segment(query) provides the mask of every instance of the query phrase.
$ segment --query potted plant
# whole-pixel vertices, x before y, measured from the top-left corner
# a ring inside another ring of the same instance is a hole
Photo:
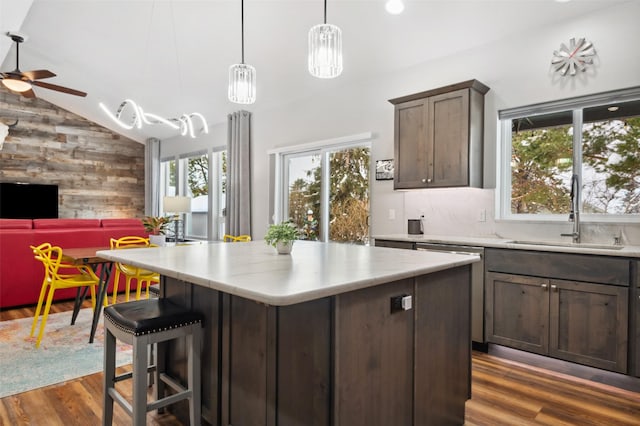
[[[293,243],[299,236],[299,231],[291,221],[285,221],[278,224],[270,224],[264,239],[271,246],[275,247],[279,254],[289,254],[291,251]]]
[[[142,220],[145,231],[149,233],[149,239],[150,243],[156,245],[160,246],[164,246],[166,242],[166,238],[165,233],[168,227],[172,220],[172,216],[147,216]]]

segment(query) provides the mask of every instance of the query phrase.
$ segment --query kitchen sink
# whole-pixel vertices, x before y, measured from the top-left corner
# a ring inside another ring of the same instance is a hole
[[[534,241],[520,240],[516,240],[509,243],[516,244],[528,245],[549,246],[575,248],[605,249],[606,250],[620,250],[625,247],[621,245],[606,244],[588,243],[555,242],[547,241]]]

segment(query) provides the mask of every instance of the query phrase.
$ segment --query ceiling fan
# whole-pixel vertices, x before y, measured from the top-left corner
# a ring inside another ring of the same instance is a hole
[[[28,98],[36,98],[35,94],[32,86],[36,86],[69,94],[84,97],[88,94],[84,92],[53,84],[40,81],[38,80],[54,77],[57,75],[48,70],[44,70],[20,71],[19,66],[19,44],[25,41],[25,37],[17,33],[7,32],[6,35],[12,39],[16,44],[16,66],[15,70],[7,72],[0,72],[0,80],[4,86],[10,90]]]

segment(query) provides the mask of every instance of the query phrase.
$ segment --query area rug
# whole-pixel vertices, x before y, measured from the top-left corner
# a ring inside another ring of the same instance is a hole
[[[0,322],[0,398],[73,379],[98,372],[103,370],[104,329],[101,316],[93,344],[88,343],[91,327],[92,311],[89,307],[81,310],[75,324],[70,326],[71,312],[58,313],[49,315],[40,348],[36,349],[35,345],[36,337],[28,337],[33,318],[26,318]],[[117,340],[117,366],[131,364],[132,347]]]

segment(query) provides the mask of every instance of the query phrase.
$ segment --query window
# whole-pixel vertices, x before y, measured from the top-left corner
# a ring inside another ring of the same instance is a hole
[[[328,153],[329,174],[330,178],[328,195],[329,217],[329,239],[333,241],[350,242],[364,244],[369,243],[369,181],[370,159],[370,147],[351,147]]]
[[[225,233],[226,199],[226,189],[227,153],[225,149],[221,151],[213,152],[212,157],[212,188],[215,188],[212,198],[211,211],[213,212],[212,217],[212,226],[213,232],[212,239],[221,240]]]
[[[179,175],[185,176],[179,181],[183,182],[183,186],[181,187],[180,194],[191,198],[191,213],[185,214],[184,232],[187,237],[191,238],[204,239],[208,239],[209,185],[209,156],[206,154],[200,154],[180,159]]]
[[[183,214],[184,226],[184,236],[188,239],[220,239],[224,233],[224,214],[226,202],[225,193],[226,169],[226,151],[216,151],[209,153],[192,153],[178,159],[169,159],[161,162],[161,202],[165,196],[187,196],[191,198],[191,213]],[[215,196],[209,197],[211,188]],[[163,213],[165,207],[161,206],[161,210]]]
[[[580,184],[579,198],[580,211],[594,219],[624,219],[640,213],[640,102],[640,88],[549,103],[500,112],[502,134],[501,167],[503,172],[500,187],[500,210],[502,219],[565,219],[571,208],[571,177],[576,176]]]
[[[367,244],[369,240],[369,187],[370,147],[368,142],[355,143],[333,144],[312,149],[294,149],[286,153],[280,153],[278,159],[281,169],[279,198],[281,202],[277,219],[289,218],[300,231],[300,239],[313,240],[349,242],[360,244]]]
[[[286,203],[283,217],[289,218],[301,232],[299,238],[307,240],[318,240],[320,236],[322,220],[320,205],[321,179],[321,153],[297,153],[285,155],[286,172],[286,191],[289,195],[285,197]]]
[[[160,175],[161,183],[161,201],[164,196],[176,196],[176,161],[172,159],[168,160],[161,161]]]

